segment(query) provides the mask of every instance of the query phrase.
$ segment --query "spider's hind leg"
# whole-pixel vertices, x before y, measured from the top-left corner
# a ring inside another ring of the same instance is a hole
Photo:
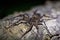
[[[24,33],[20,38],[20,40],[29,32],[30,32],[33,26],[34,25],[31,25],[29,30]]]

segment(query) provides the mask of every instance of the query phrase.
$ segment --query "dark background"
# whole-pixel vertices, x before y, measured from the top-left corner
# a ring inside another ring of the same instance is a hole
[[[19,11],[17,12],[21,11],[25,11],[30,9],[31,7],[39,5],[44,5],[47,0],[19,0],[21,1],[15,0],[0,0],[0,19],[1,19],[7,16],[7,15],[11,14],[15,11]],[[53,2],[54,0],[51,1]],[[55,0],[55,1],[56,1],[57,0]]]

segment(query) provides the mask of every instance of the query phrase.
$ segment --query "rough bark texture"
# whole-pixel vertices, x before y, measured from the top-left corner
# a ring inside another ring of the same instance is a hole
[[[59,9],[60,5],[60,2],[57,3],[57,2],[54,3],[48,2],[47,1],[45,6],[39,6],[31,9],[31,10],[24,12],[20,12],[18,15],[18,12],[14,14],[8,16],[0,20],[0,40],[56,40],[60,40],[60,7]],[[30,26],[30,24],[28,23],[22,23],[20,24],[21,21],[26,22],[23,20],[19,20],[23,18],[20,14],[22,14],[27,13],[31,19],[31,16],[32,18],[33,12],[37,9],[38,9],[37,13],[41,14],[41,16],[43,16],[44,13],[46,17],[41,17],[43,18],[40,20],[44,19],[44,22],[41,23],[44,25],[38,25],[38,31],[35,27],[34,25],[33,28],[30,30],[32,31],[30,31],[21,39],[20,38],[28,29],[29,31]],[[19,15],[20,15],[20,16],[19,17]],[[49,16],[49,17],[48,18],[48,16]],[[44,23],[45,22],[45,25]],[[57,34],[58,34],[58,35],[57,36]]]

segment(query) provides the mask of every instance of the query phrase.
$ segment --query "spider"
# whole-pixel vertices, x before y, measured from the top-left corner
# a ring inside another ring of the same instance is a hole
[[[44,25],[42,24],[43,20],[40,20],[41,18],[46,15],[44,15],[42,16],[39,13],[36,13],[37,12],[37,10],[35,10],[31,18],[29,17],[29,15],[25,13],[25,14],[22,15],[19,15],[20,17],[23,16],[23,18],[16,22],[17,22],[9,26],[9,29],[11,26],[19,25],[20,23],[24,23],[24,24],[27,23],[30,24],[30,28],[20,37],[20,39],[25,36],[26,34],[32,30],[32,27],[35,26],[37,30],[37,33],[38,33],[39,28],[38,28],[38,25]],[[19,21],[22,21],[22,22],[19,22]],[[18,17],[18,16],[17,16]],[[14,18],[15,18],[15,17]],[[18,23],[19,22],[19,23]],[[16,23],[17,23],[17,24]],[[7,29],[8,29],[8,28]]]

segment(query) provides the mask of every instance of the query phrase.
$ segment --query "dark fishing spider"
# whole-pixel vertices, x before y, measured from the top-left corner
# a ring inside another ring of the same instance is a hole
[[[28,14],[19,15],[19,17],[22,16],[24,17],[15,23],[13,24],[9,26],[11,27],[13,25],[13,26],[18,25],[21,23],[24,23],[25,24],[26,23],[30,24],[30,28],[22,35],[20,39],[24,36],[29,32],[30,32],[33,26],[35,26],[37,30],[38,33],[39,27],[38,29],[38,25],[42,25],[43,20],[39,20],[44,16],[46,15],[41,16],[39,13],[35,13],[38,11],[36,10],[35,9],[34,13],[31,18],[30,18]],[[18,22],[22,20],[26,21],[24,22],[20,22],[19,24]],[[17,22],[18,23],[18,24],[16,24]],[[15,17],[14,16],[14,18],[15,18]]]

